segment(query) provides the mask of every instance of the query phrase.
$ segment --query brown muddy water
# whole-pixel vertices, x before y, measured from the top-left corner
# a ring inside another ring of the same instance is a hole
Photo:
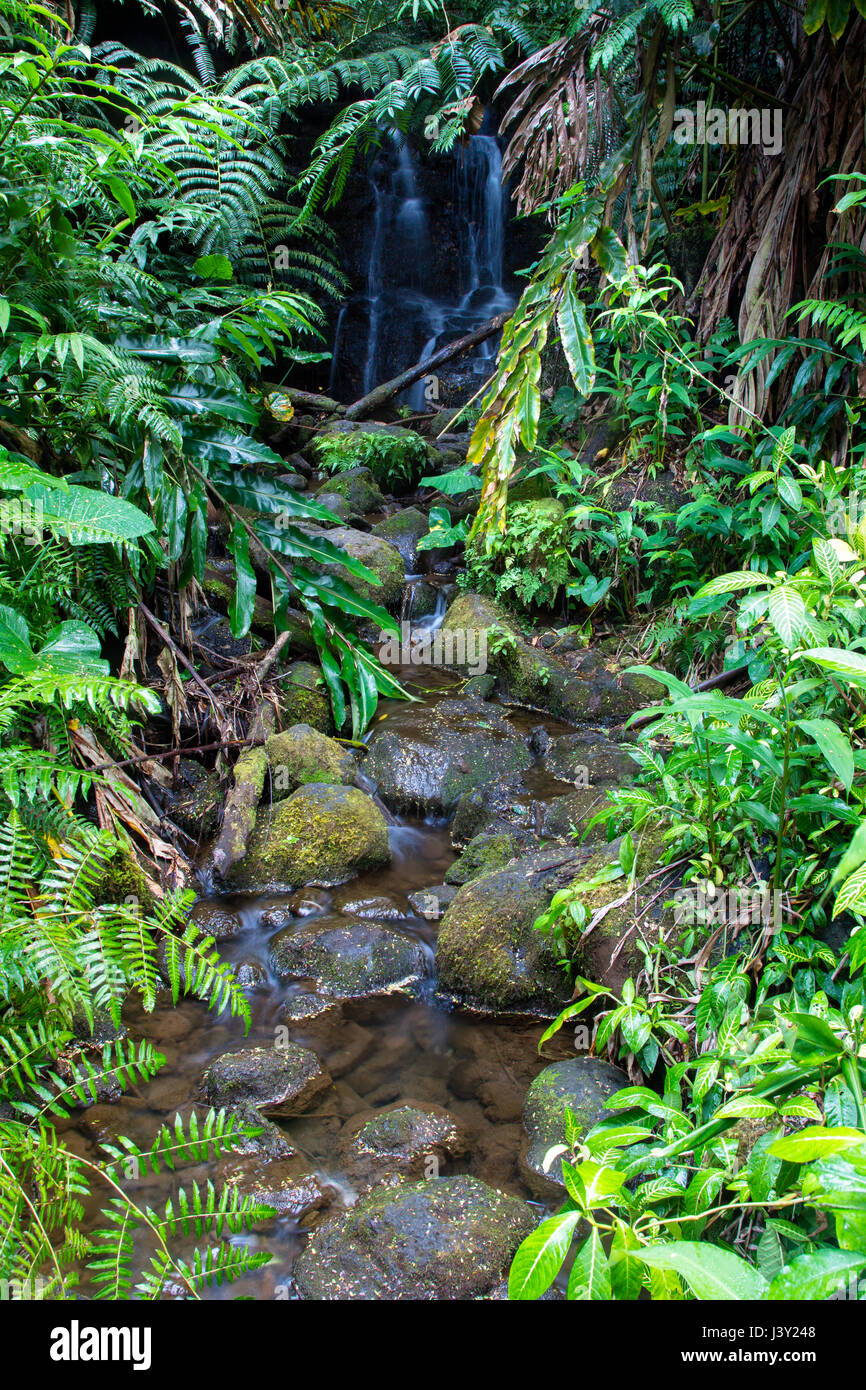
[[[424,943],[431,975],[414,997],[399,994],[338,1005],[320,1017],[291,1023],[290,1039],[314,1050],[336,1083],[306,1115],[275,1121],[302,1159],[299,1171],[315,1174],[331,1199],[330,1207],[298,1219],[282,1216],[251,1232],[232,1237],[234,1243],[271,1253],[271,1263],[231,1285],[204,1291],[203,1298],[291,1299],[293,1262],[315,1224],[356,1197],[338,1158],[339,1133],[349,1119],[388,1105],[417,1101],[443,1106],[460,1120],[469,1140],[466,1157],[443,1164],[442,1173],[468,1172],[496,1187],[529,1199],[518,1169],[523,1099],[534,1076],[553,1059],[573,1054],[567,1030],[537,1051],[544,1024],[540,1020],[480,1018],[454,1007],[436,994],[433,955],[437,926],[414,912],[407,898],[418,890],[439,884],[455,857],[446,823],[391,816],[392,864],[334,889],[312,888],[289,894],[202,896],[240,916],[242,930],[218,949],[227,962],[250,965],[260,982],[248,991],[253,1023],[245,1036],[242,1021],[213,1014],[197,1001],[183,1000],[174,1008],[166,992],[152,1015],[129,1003],[123,1015],[131,1039],[146,1038],[166,1060],[155,1080],[132,1089],[114,1104],[96,1104],[60,1126],[74,1150],[97,1160],[101,1143],[123,1134],[147,1148],[162,1124],[173,1126],[176,1113],[205,1112],[201,1086],[204,1070],[221,1052],[273,1044],[285,1027],[279,1011],[287,999],[304,991],[303,985],[277,981],[268,964],[268,943],[279,928],[277,909],[292,903],[295,911],[318,916],[350,909],[353,915],[374,917]],[[137,1202],[161,1210],[181,1185],[219,1179],[223,1168],[245,1162],[237,1159],[127,1180],[124,1185]],[[427,702],[453,693],[456,678],[425,668],[415,668],[400,675]],[[534,767],[524,777],[526,803],[564,794],[573,789]],[[417,706],[393,701],[381,705],[381,715],[410,731]],[[540,724],[554,736],[569,727],[535,714],[512,710],[514,725],[526,731]],[[84,1222],[90,1225],[111,1193],[98,1186]],[[186,1258],[197,1241],[172,1242],[172,1252]],[[149,1251],[143,1236],[136,1251],[139,1258]]]

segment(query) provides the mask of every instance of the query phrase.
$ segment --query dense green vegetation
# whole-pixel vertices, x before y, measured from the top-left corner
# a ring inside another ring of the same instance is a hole
[[[165,9],[187,46],[182,62],[139,55],[115,39],[90,45],[97,13],[0,0],[0,1192],[0,1276],[71,1298],[83,1273],[98,1296],[160,1298],[173,1279],[198,1295],[268,1259],[227,1238],[267,1216],[267,1204],[195,1179],[163,1210],[140,1203],[122,1185],[123,1164],[207,1163],[257,1134],[224,1111],[108,1149],[100,1164],[71,1151],[53,1125],[101,1093],[152,1079],[164,1059],[116,1032],[130,994],[151,1011],[163,985],[248,1022],[249,1002],[212,938],[189,921],[193,876],[148,789],[161,770],[143,732],[148,719],[166,720],[176,747],[219,747],[219,770],[244,741],[273,664],[288,645],[317,663],[335,732],[357,745],[383,697],[405,693],[364,639],[365,627],[398,634],[395,613],[369,597],[378,575],[324,532],[342,518],[293,485],[278,437],[304,410],[303,372],[327,357],[326,311],[346,290],[330,219],[354,166],[397,130],[444,152],[477,129],[481,105],[497,99],[515,203],[541,245],[504,332],[490,381],[459,413],[473,428],[466,464],[435,474],[420,434],[322,432],[313,454],[334,482],[361,466],[390,494],[427,488],[430,530],[418,550],[465,549],[461,588],[496,600],[517,624],[589,647],[613,636],[623,663],[663,684],[668,696],[630,724],[636,781],[613,789],[591,823],[617,856],[558,892],[535,928],[555,941],[572,1001],[540,1041],[580,1018],[593,1020],[593,1051],[623,1065],[632,1081],[588,1134],[574,1121],[559,1152],[568,1198],[521,1244],[510,1271],[511,1298],[540,1298],[570,1257],[569,1299],[823,1299],[866,1266],[866,711],[866,577],[864,5],[743,3],[471,4],[448,14],[436,0],[390,9],[378,3]],[[209,529],[218,512],[232,566],[226,604],[233,639],[256,635],[260,677],[239,670],[230,705],[196,674],[190,626],[209,586]],[[583,944],[612,906],[597,890],[652,896],[647,863],[679,906],[662,933],[635,932],[639,964],[617,992],[583,974]],[[697,104],[777,108],[786,130],[782,150],[674,140],[676,111]],[[85,1202],[108,1187],[102,1222],[85,1235]],[[99,32],[120,33],[115,11],[99,6]],[[193,1233],[199,1243],[192,1259],[172,1247]],[[738,893],[760,906],[741,920]],[[320,130],[311,150],[301,116]]]

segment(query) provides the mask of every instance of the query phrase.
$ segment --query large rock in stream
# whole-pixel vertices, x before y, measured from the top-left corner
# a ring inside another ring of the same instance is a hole
[[[604,1106],[612,1095],[629,1084],[627,1074],[601,1058],[579,1057],[556,1062],[545,1068],[532,1082],[525,1100],[523,1118],[527,1141],[520,1159],[521,1171],[531,1189],[544,1199],[561,1198],[565,1192],[562,1170],[562,1156],[557,1157],[545,1172],[544,1159],[549,1149],[566,1143],[566,1118],[569,1111],[576,1121],[578,1138],[584,1135],[603,1119],[610,1119],[613,1113]]]
[[[349,1212],[320,1226],[295,1264],[295,1281],[302,1300],[470,1300],[489,1293],[500,1283],[520,1242],[535,1228],[536,1216],[522,1200],[499,1192],[471,1176],[456,1176],[378,1190],[358,1202]]]
[[[301,723],[268,738],[266,744],[267,758],[270,770],[272,796],[274,800],[281,799],[303,785],[311,783],[352,784],[357,773],[357,764],[347,749],[308,724]]]
[[[521,858],[512,865],[477,878],[462,886],[441,920],[436,951],[440,987],[474,1009],[487,1013],[526,1012],[549,1016],[560,1011],[568,994],[565,977],[557,962],[557,952],[551,940],[533,928],[534,921],[545,911],[559,882],[558,876],[564,864],[562,847]],[[564,882],[575,878],[577,862],[565,871]]]
[[[463,793],[487,785],[508,774],[522,772],[532,765],[533,757],[503,712],[477,699],[445,699],[382,723],[371,737],[364,772],[373,781],[386,804],[396,810],[422,814],[450,812]]]
[[[229,882],[236,888],[257,891],[270,887],[293,888],[309,885],[326,887],[341,883],[356,874],[388,864],[391,854],[387,823],[373,800],[358,788],[320,783],[304,784],[283,801],[259,807],[244,857],[230,869]]]
[[[543,711],[574,724],[593,719],[615,722],[664,695],[664,687],[646,676],[625,674],[615,661],[590,648],[572,655],[566,661],[529,642],[514,619],[493,600],[470,591],[459,595],[448,609],[441,628],[442,650],[447,650],[449,638],[456,656],[452,664],[460,670],[460,640],[466,650],[478,651],[478,641],[483,641],[491,669],[496,675],[502,698]],[[490,637],[494,632],[498,638],[494,651],[490,651]]]
[[[280,1046],[243,1049],[222,1054],[213,1061],[205,1073],[204,1086],[208,1100],[213,1105],[236,1111],[248,1106],[272,1115],[296,1115],[310,1108],[320,1093],[331,1085],[331,1078],[322,1066],[316,1054],[296,1043],[288,1042]]]
[[[286,927],[270,939],[269,952],[272,969],[282,979],[312,981],[320,995],[335,999],[361,998],[412,986],[426,971],[426,953],[420,942],[407,935],[370,920],[349,920],[341,914],[328,914]]]
[[[438,1166],[447,1159],[457,1157],[466,1151],[466,1138],[458,1121],[446,1109],[427,1103],[409,1101],[393,1105],[373,1115],[365,1112],[348,1121],[339,1138],[341,1160],[354,1182],[370,1186],[438,1174]]]

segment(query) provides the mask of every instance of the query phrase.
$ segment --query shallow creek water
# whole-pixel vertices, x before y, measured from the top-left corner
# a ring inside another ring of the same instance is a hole
[[[208,1064],[222,1051],[275,1044],[281,1003],[305,986],[277,981],[268,965],[268,943],[277,928],[262,921],[264,914],[291,900],[309,913],[338,912],[351,904],[353,914],[373,916],[425,943],[431,975],[417,996],[395,995],[348,1003],[319,1017],[291,1024],[291,1039],[316,1051],[336,1083],[307,1115],[277,1122],[313,1173],[335,1190],[334,1206],[351,1203],[355,1195],[337,1157],[339,1131],[349,1118],[397,1102],[421,1101],[445,1107],[459,1119],[469,1138],[467,1156],[442,1168],[443,1173],[468,1172],[501,1189],[528,1198],[518,1168],[523,1100],[531,1080],[548,1061],[570,1054],[567,1033],[551,1041],[540,1059],[536,1046],[543,1024],[533,1019],[500,1020],[474,1017],[437,996],[432,962],[437,926],[411,910],[408,895],[439,883],[455,857],[447,824],[396,816],[390,831],[393,856],[390,866],[333,889],[308,889],[297,893],[210,897],[241,917],[242,933],[219,946],[226,961],[257,961],[266,977],[249,995],[253,1024],[245,1037],[242,1021],[216,1015],[190,999],[173,1008],[167,995],[151,1015],[130,1004],[123,1015],[131,1038],[146,1037],[167,1061],[154,1080],[125,1094],[116,1104],[91,1106],[63,1126],[73,1147],[95,1159],[99,1141],[122,1133],[146,1147],[160,1126],[202,1104],[201,1079]],[[234,1240],[272,1253],[271,1263],[232,1286],[207,1292],[204,1297],[291,1298],[291,1266],[313,1224],[328,1214],[318,1211],[299,1221],[283,1217]],[[137,1200],[161,1209],[181,1184],[219,1176],[219,1170],[183,1166],[178,1174],[167,1172],[127,1183]],[[400,674],[427,702],[453,693],[455,679],[425,667]],[[527,804],[571,791],[536,766],[524,776]],[[382,704],[379,715],[409,730],[418,706],[394,701]],[[541,724],[553,735],[567,727],[526,711],[512,710],[511,718],[524,731]],[[173,1244],[172,1248],[185,1257],[190,1247]]]

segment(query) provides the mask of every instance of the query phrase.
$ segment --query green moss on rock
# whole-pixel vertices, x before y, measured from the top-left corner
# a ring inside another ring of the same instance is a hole
[[[523,1120],[528,1140],[521,1154],[521,1170],[529,1185],[538,1195],[548,1198],[564,1194],[561,1157],[556,1159],[545,1173],[543,1165],[546,1153],[552,1146],[566,1143],[566,1116],[570,1111],[576,1120],[578,1137],[582,1137],[602,1119],[610,1118],[612,1112],[605,1109],[605,1102],[617,1091],[628,1085],[628,1076],[618,1068],[598,1058],[583,1057],[563,1060],[546,1067],[531,1084],[524,1103]]]
[[[301,723],[268,738],[266,746],[273,800],[280,800],[301,785],[316,782],[332,784],[349,784],[353,782],[357,772],[355,760],[345,748],[310,725]]]
[[[391,860],[387,823],[372,799],[357,788],[314,783],[302,786],[289,797],[271,806],[260,806],[244,858],[232,868],[228,880],[236,887],[257,891],[266,887],[332,886],[366,870],[377,868]]]

